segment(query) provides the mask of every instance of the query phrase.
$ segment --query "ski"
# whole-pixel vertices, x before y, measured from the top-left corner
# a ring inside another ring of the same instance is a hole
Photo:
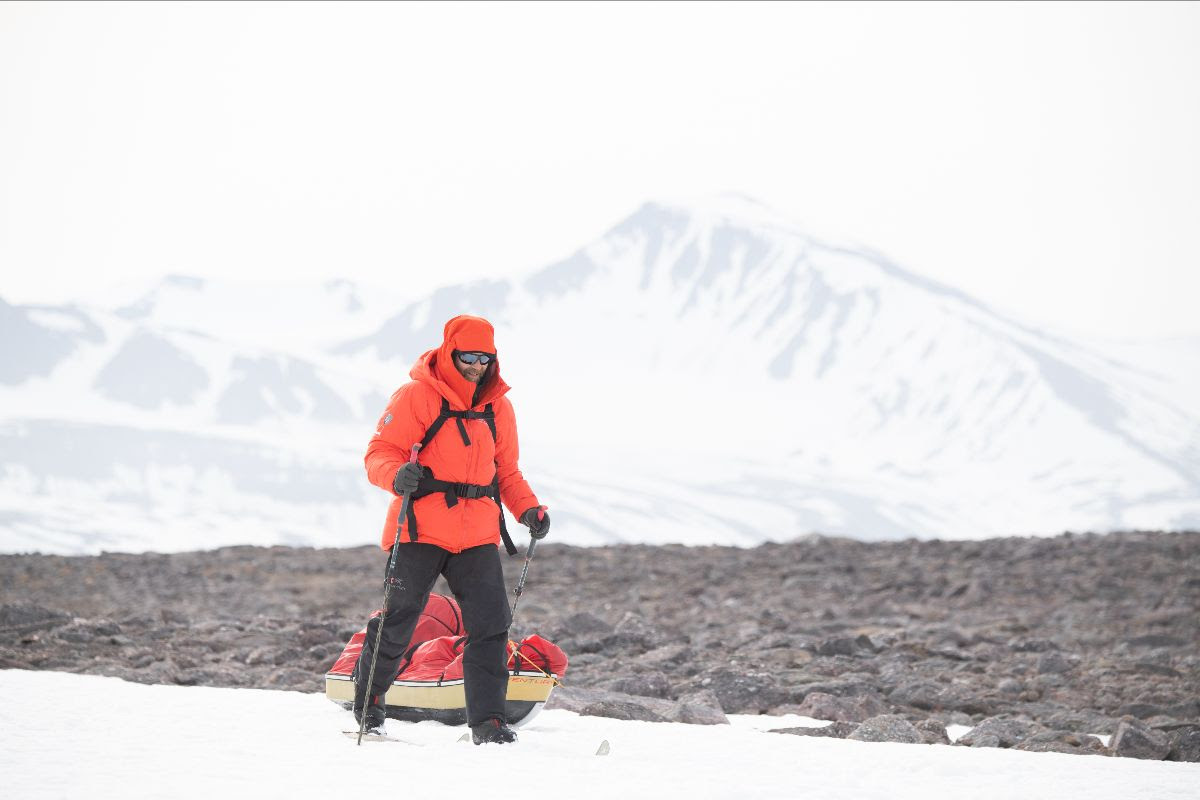
[[[611,751],[611,746],[608,740],[604,739],[599,744],[594,754],[600,756],[609,755]],[[464,733],[457,739],[458,743],[472,743],[472,738],[470,733]]]
[[[415,745],[415,743],[411,742],[388,735],[383,729],[369,729],[362,734],[362,742],[391,742],[405,744]],[[353,740],[357,740],[359,736],[358,730],[342,731],[345,736]]]

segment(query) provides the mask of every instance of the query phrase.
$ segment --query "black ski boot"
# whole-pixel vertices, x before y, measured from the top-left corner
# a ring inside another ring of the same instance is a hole
[[[385,704],[381,695],[372,695],[365,711],[366,721],[363,729],[368,731],[381,728],[384,723],[386,715]],[[356,695],[354,713],[356,722],[362,724],[364,715],[363,706],[363,697]]]
[[[471,726],[472,740],[475,745],[490,743],[502,744],[516,742],[517,734],[504,722],[493,718]]]

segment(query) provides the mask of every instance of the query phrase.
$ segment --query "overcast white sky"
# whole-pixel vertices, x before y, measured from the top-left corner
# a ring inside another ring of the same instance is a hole
[[[1121,338],[1200,333],[1200,3],[648,4],[7,3],[0,5],[0,296],[11,303],[65,299],[119,279],[172,272],[218,277],[343,277],[408,284],[416,293],[458,279],[523,272],[567,255],[647,200],[740,192],[765,202],[820,237],[860,243],[1013,313],[1074,332]]]

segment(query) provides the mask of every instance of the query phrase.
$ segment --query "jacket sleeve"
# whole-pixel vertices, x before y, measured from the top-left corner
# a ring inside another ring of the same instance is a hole
[[[518,467],[519,448],[515,418],[511,403],[503,397],[496,407],[497,440],[496,445],[496,467],[501,499],[512,515],[517,518],[525,511],[540,504]]]
[[[364,460],[368,478],[371,483],[394,494],[393,483],[396,473],[409,459],[413,444],[421,440],[430,422],[423,412],[418,383],[413,382],[401,387],[392,396],[386,409],[380,418],[374,435],[368,444]]]

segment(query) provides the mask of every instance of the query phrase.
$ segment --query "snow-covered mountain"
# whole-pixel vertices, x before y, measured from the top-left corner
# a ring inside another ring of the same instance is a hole
[[[862,249],[828,245],[749,200],[727,197],[701,205],[648,204],[570,258],[523,276],[448,286],[418,298],[394,287],[221,284],[178,276],[66,307],[0,306],[0,550],[178,550],[240,542],[344,545],[377,540],[387,496],[364,481],[360,457],[377,415],[418,354],[439,342],[446,318],[474,312],[493,320],[522,435],[522,467],[554,514],[556,539],[585,544],[620,541],[752,544],[816,531],[864,538],[965,537],[1122,528],[1200,527],[1200,419],[1178,355],[1127,362],[1134,350],[1089,346],[1022,323]]]

